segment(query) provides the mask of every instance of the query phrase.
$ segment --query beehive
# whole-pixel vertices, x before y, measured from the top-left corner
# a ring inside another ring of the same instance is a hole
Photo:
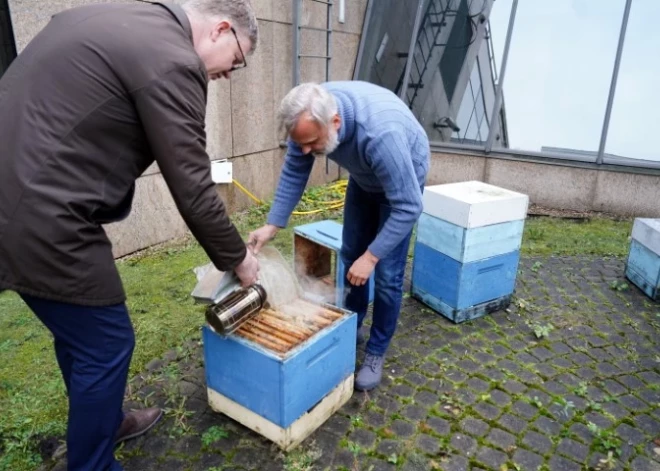
[[[509,303],[514,289],[528,200],[526,195],[476,181],[425,187],[423,213],[418,222],[411,284],[413,296],[454,322],[463,322],[506,307]]]
[[[633,227],[631,244],[626,266],[626,277],[652,299],[657,301],[660,300],[660,219],[636,218]]]
[[[216,334],[207,325],[203,329],[204,352],[208,397],[211,408],[230,417],[274,442],[286,451],[293,448],[307,437],[347,401],[352,394],[355,357],[356,315],[328,305],[320,306],[299,298],[287,307],[287,312],[306,313],[305,315],[288,315],[279,310],[265,309],[242,325],[237,331],[226,337]]]

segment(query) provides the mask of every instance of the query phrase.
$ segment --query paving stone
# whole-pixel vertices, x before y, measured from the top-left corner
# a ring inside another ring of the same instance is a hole
[[[438,401],[438,395],[425,390],[415,393],[414,399],[416,404],[427,406],[431,406],[435,405]]]
[[[567,438],[563,438],[557,447],[557,451],[561,454],[573,460],[581,463],[585,462],[589,454],[589,448],[581,443]]]
[[[441,442],[437,438],[424,434],[420,434],[416,439],[416,448],[427,454],[431,455],[435,455],[441,450],[442,446]]]
[[[368,449],[374,446],[377,437],[375,433],[363,428],[359,428],[350,433],[349,440],[357,444],[363,448]]]
[[[493,420],[500,416],[501,412],[501,409],[493,405],[482,402],[473,406],[473,409],[482,417],[488,420]]]
[[[468,359],[465,359],[458,362],[457,365],[460,369],[466,372],[470,373],[474,373],[480,370],[481,369],[481,365],[473,361]]]
[[[553,445],[551,440],[548,438],[547,434],[541,434],[534,431],[528,431],[523,438],[522,443],[530,449],[542,455],[544,455],[550,451]]]
[[[504,414],[498,421],[500,426],[515,434],[522,432],[528,425],[526,421],[518,417],[508,414]]]
[[[539,456],[539,455],[526,450],[519,449],[515,451],[512,459],[513,463],[517,465],[521,470],[530,471],[538,471],[544,463],[543,457]]]
[[[646,414],[636,416],[633,420],[636,426],[648,434],[658,438],[660,438],[660,422],[659,422]]]
[[[568,387],[571,388],[579,385],[581,381],[578,377],[569,373],[565,373],[556,377],[556,380],[564,384]]]
[[[573,363],[580,366],[593,363],[593,359],[585,354],[580,352],[577,352],[570,355],[569,356]]]
[[[553,454],[549,462],[549,471],[582,471],[582,466],[579,464],[562,457]]]
[[[471,418],[465,418],[460,424],[461,429],[466,433],[472,435],[480,437],[485,436],[489,429],[489,425],[485,422],[479,419]]]
[[[446,420],[436,417],[429,417],[425,423],[436,433],[440,435],[448,435],[450,431],[450,423]]]
[[[648,389],[643,389],[645,390],[637,391],[637,396],[649,404],[660,404],[660,391]]]
[[[496,357],[487,353],[479,351],[479,352],[474,353],[473,356],[477,362],[478,362],[482,365],[486,365],[494,363],[498,360],[497,359]]]
[[[545,390],[553,394],[561,396],[567,393],[568,389],[564,384],[558,382],[553,380],[546,382],[543,386]]]
[[[526,370],[522,370],[517,373],[517,377],[524,383],[529,384],[540,384],[544,381],[538,375]]]
[[[648,384],[651,385],[660,385],[660,376],[658,373],[650,371],[646,371],[646,372],[639,373],[638,376],[639,377]]]
[[[513,435],[503,430],[494,428],[492,428],[486,440],[496,447],[501,449],[506,450],[516,444],[516,437]]]
[[[399,397],[411,397],[415,392],[415,390],[410,386],[404,384],[400,384],[394,386],[390,388],[389,392]]]
[[[538,409],[534,406],[533,406],[528,403],[521,400],[517,400],[512,406],[510,410],[514,413],[521,416],[526,419],[530,419],[539,413]]]
[[[620,373],[620,369],[616,367],[611,363],[607,362],[600,362],[596,367],[600,374],[600,377],[610,377],[616,375]]]
[[[441,469],[444,471],[465,471],[469,469],[469,464],[468,459],[463,456],[455,455],[449,458],[445,461],[441,463]]]
[[[491,347],[492,352],[498,357],[503,357],[511,353],[511,350],[508,348],[498,344],[496,344]]]
[[[588,427],[581,423],[575,423],[570,426],[569,430],[571,434],[575,436],[576,439],[587,445],[591,445],[594,437],[592,433],[589,431]]]
[[[392,397],[386,395],[379,392],[380,393],[374,400],[375,405],[386,411],[390,413],[395,412],[399,409],[401,405],[399,401]],[[414,400],[417,402],[417,395]]]
[[[493,390],[489,393],[490,395],[490,401],[501,407],[503,407],[511,403],[512,399],[508,394],[502,391],[498,390]]]
[[[471,378],[466,382],[466,386],[478,392],[484,392],[488,391],[490,388],[490,384],[478,378]]]
[[[616,382],[617,381],[633,391],[644,387],[644,383],[638,378],[634,376],[630,375],[624,375],[616,378]]]
[[[550,435],[558,435],[561,431],[563,427],[556,421],[544,416],[540,416],[533,424],[535,428],[543,433]]]
[[[630,469],[637,471],[658,471],[660,468],[657,462],[652,461],[645,457],[639,456],[632,461]]]
[[[379,428],[383,426],[387,423],[387,419],[385,415],[382,414],[375,411],[369,411],[364,414],[364,419],[365,423],[375,428]]]
[[[403,449],[403,442],[398,440],[390,439],[383,439],[377,444],[376,449],[377,453],[382,455],[389,456],[394,453],[399,454]]]
[[[467,435],[461,434],[454,434],[451,438],[450,443],[452,447],[459,451],[463,454],[467,456],[472,456],[475,452],[477,448],[477,441],[473,438]]]
[[[549,344],[549,349],[557,355],[562,355],[570,353],[574,352],[573,351],[569,346],[562,342],[553,342]]]
[[[631,426],[622,422],[615,430],[617,434],[621,439],[630,444],[635,444],[642,443],[646,439],[644,433],[638,429]]]
[[[395,433],[397,437],[402,438],[406,438],[412,436],[415,432],[415,426],[409,422],[401,420],[396,420],[388,427]]]
[[[481,447],[478,451],[476,457],[477,461],[478,461],[491,469],[500,469],[507,462],[508,458],[506,454],[502,452],[489,447]]]
[[[492,382],[501,382],[506,380],[506,376],[500,370],[490,367],[492,368],[485,368],[481,371],[482,376],[489,378]]]
[[[619,397],[619,404],[620,404],[627,409],[633,411],[639,411],[644,410],[648,408],[647,404],[636,397],[631,395],[626,395]]]
[[[345,436],[351,425],[350,419],[334,414],[324,425],[324,430],[335,434],[339,436]]]
[[[556,368],[549,364],[545,363],[541,364],[534,365],[538,373],[543,377],[547,379],[552,378],[557,375],[559,374],[559,372]]]
[[[599,375],[597,371],[590,367],[584,366],[575,371],[575,375],[581,379],[586,381],[590,381],[591,380]]]
[[[595,412],[590,412],[584,415],[584,419],[587,423],[591,422],[601,428],[607,428],[612,425],[612,421],[608,418],[599,413]]]
[[[474,404],[477,400],[476,394],[470,390],[466,388],[462,388],[457,392],[456,397],[460,402],[461,404],[468,405]]]
[[[468,379],[468,376],[464,373],[460,371],[454,371],[452,372],[447,374],[446,377],[448,380],[456,384],[460,384],[464,382]]]
[[[537,347],[531,350],[530,349],[530,354],[537,358],[537,359],[541,361],[545,361],[555,356],[556,352],[551,351],[544,347]]]
[[[401,411],[402,416],[407,419],[413,421],[420,421],[425,419],[428,415],[428,409],[415,405],[409,405]]]
[[[515,395],[519,394],[523,392],[527,389],[527,386],[515,380],[509,380],[500,384],[500,387],[511,394]]]
[[[525,352],[522,352],[515,355],[516,360],[521,363],[524,364],[529,365],[537,363],[539,360],[533,356]]]
[[[630,415],[629,411],[621,406],[613,402],[609,402],[602,405],[603,410],[612,416],[617,420],[620,420]]]
[[[568,358],[564,357],[556,357],[551,360],[551,363],[555,368],[562,369],[572,368],[575,367],[575,363]]]

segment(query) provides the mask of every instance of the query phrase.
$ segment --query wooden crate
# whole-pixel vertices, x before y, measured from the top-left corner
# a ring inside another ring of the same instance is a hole
[[[331,220],[324,220],[295,227],[293,239],[294,255],[294,266],[296,274],[303,285],[303,289],[308,285],[316,280],[328,286],[334,288],[330,299],[326,296],[320,296],[319,301],[331,303],[338,307],[343,308],[347,285],[344,275],[345,267],[341,259],[340,254],[342,243],[342,224]],[[369,281],[369,303],[373,302],[375,289],[374,277],[373,273]],[[325,290],[308,287],[308,293],[312,293]]]
[[[637,218],[634,223],[632,234],[632,239],[625,272],[627,278],[644,292],[647,296],[656,301],[660,300],[660,219],[651,219]]]
[[[274,442],[283,449],[288,450],[300,443],[346,402],[352,394],[356,349],[355,341],[357,324],[356,315],[331,306],[320,306],[301,300],[296,300],[299,310],[308,310],[312,313],[303,319],[295,320],[279,311],[265,309],[244,324],[234,333],[225,337],[216,334],[207,325],[203,329],[204,353],[209,404],[213,410],[223,413]]]

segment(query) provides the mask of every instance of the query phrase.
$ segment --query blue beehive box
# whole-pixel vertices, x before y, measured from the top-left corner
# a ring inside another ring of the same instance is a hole
[[[353,375],[355,366],[357,315],[329,306],[320,307],[307,302],[311,315],[303,322],[290,318],[278,311],[266,309],[240,327],[236,332],[225,337],[215,333],[208,325],[203,328],[204,355],[208,397],[211,408],[230,417],[279,445],[284,451],[293,448],[313,432],[351,397],[353,390]]]
[[[633,227],[632,238],[629,255],[627,260],[625,273],[627,278],[644,292],[647,296],[656,301],[660,300],[660,219],[656,219],[636,218]]]
[[[479,182],[473,181],[460,183],[427,187],[424,193],[424,210],[418,222],[411,287],[413,296],[456,323],[476,318],[508,306],[514,291],[528,201],[526,195]]]
[[[294,227],[294,260],[296,273],[301,280],[312,278],[322,280],[328,285],[334,287],[333,299],[324,299],[323,301],[331,303],[338,307],[343,308],[347,285],[347,281],[343,275],[345,268],[340,256],[342,241],[342,224],[331,220],[326,220]],[[373,302],[374,292],[374,275],[372,274],[369,283],[369,302]]]

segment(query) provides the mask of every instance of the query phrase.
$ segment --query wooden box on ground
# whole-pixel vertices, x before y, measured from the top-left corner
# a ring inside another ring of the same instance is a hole
[[[514,290],[528,202],[526,195],[479,182],[467,182],[427,187],[424,192],[424,209],[418,223],[411,287],[413,296],[456,323],[476,318],[508,306]]]
[[[325,296],[321,295],[320,300],[333,304],[338,307],[343,308],[346,288],[346,281],[344,275],[345,268],[340,256],[343,225],[330,219],[294,227],[294,261],[296,274],[303,284],[303,289],[316,294],[323,293],[324,289],[319,289],[312,286],[316,282],[324,283],[329,288]],[[372,275],[369,281],[369,302],[373,302],[374,292],[374,276]]]
[[[298,310],[310,313],[303,318],[294,318],[266,308],[244,324],[234,333],[226,337],[218,335],[207,326],[203,328],[204,357],[209,404],[212,409],[228,416],[274,442],[284,450],[292,449],[318,428],[351,397],[353,390],[353,378],[356,350],[356,315],[333,307],[316,305],[299,299],[295,304]]]
[[[660,300],[660,219],[654,219],[636,218],[633,227],[632,238],[629,255],[627,260],[625,273],[627,278],[644,292],[647,296],[656,301]]]

